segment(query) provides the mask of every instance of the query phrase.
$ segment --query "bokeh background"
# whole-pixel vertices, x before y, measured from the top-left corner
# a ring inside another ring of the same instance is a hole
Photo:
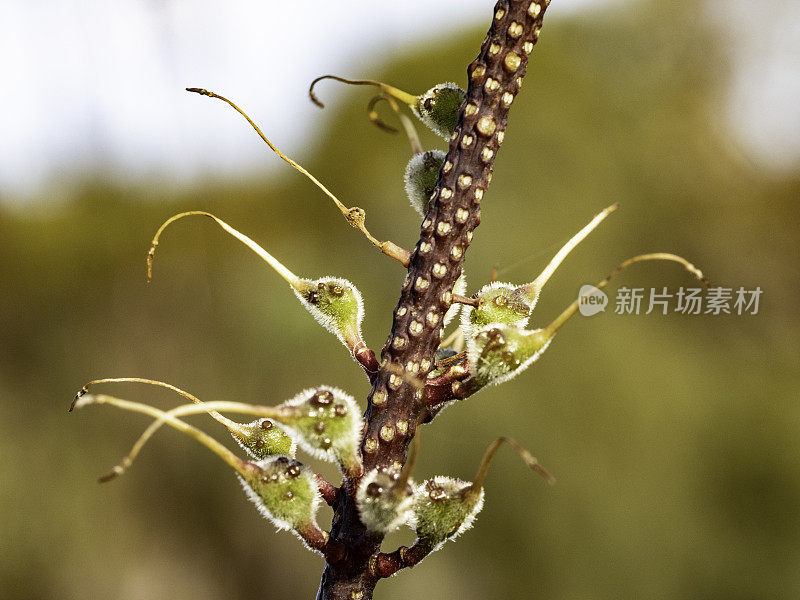
[[[420,222],[404,198],[401,175],[409,155],[407,142],[372,128],[365,118],[366,89],[324,85],[325,112],[309,106],[304,88],[313,76],[329,71],[384,80],[415,92],[447,79],[462,83],[491,16],[490,2],[372,5],[367,16],[354,2],[322,8],[302,1],[297,8],[142,0],[116,3],[54,3],[48,8],[6,4],[1,68],[20,88],[3,87],[4,138],[0,211],[0,596],[11,599],[312,598],[323,562],[259,517],[226,467],[193,441],[165,429],[124,477],[100,487],[94,481],[124,455],[148,419],[102,407],[66,414],[73,393],[96,376],[141,376],[165,380],[205,398],[277,403],[310,385],[327,382],[364,399],[368,384],[341,346],[303,311],[275,273],[207,220],[184,220],[163,237],[152,284],[144,281],[144,260],[151,236],[162,221],[180,210],[208,209],[251,236],[302,276],[333,274],[355,281],[366,300],[365,337],[377,349],[387,334],[404,272],[349,228],[317,189],[270,153],[241,119],[221,102],[181,93],[186,84],[206,86],[237,100],[272,138],[349,204],[365,207],[372,233],[411,248]],[[701,267],[715,285],[764,289],[757,316],[603,315],[570,321],[538,363],[522,376],[449,409],[423,430],[418,475],[472,476],[488,443],[499,435],[515,436],[558,476],[558,485],[549,488],[505,450],[488,478],[486,506],[474,529],[415,568],[379,585],[378,598],[726,599],[796,598],[800,587],[800,322],[797,309],[799,196],[797,8],[789,1],[578,2],[566,7],[554,0],[511,121],[466,266],[472,293],[498,264],[503,280],[530,282],[558,247],[603,207],[618,201],[622,207],[581,245],[548,284],[532,321],[543,326],[574,298],[581,284],[596,282],[627,256],[650,251],[679,252]],[[632,267],[611,286],[676,288],[695,284],[676,264],[651,263]],[[169,408],[178,400],[166,392],[130,385],[106,387],[107,392]],[[413,539],[407,530],[386,540],[388,550]],[[224,439],[221,428],[201,417],[193,421]],[[443,147],[442,141],[423,132],[425,147]]]

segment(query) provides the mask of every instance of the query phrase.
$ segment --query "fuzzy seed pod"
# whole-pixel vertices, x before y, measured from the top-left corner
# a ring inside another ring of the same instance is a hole
[[[496,384],[509,380],[530,366],[546,349],[558,330],[579,310],[581,298],[576,299],[544,329],[526,330],[518,325],[527,321],[527,316],[516,321],[514,317],[523,314],[526,300],[532,299],[534,304],[542,285],[537,283],[541,277],[531,284],[510,290],[508,284],[498,284],[486,287],[482,291],[487,299],[480,308],[487,307],[484,311],[473,311],[463,317],[462,322],[468,334],[468,357],[477,388],[490,384]],[[633,257],[623,262],[607,277],[597,285],[596,289],[604,288],[614,276],[633,264],[644,261],[663,260],[679,263],[696,277],[708,285],[707,281],[699,269],[682,257],[667,253],[654,253]],[[475,313],[481,318],[497,318],[498,322],[488,324],[476,330],[471,330]],[[545,273],[552,272],[555,268],[548,268]],[[519,298],[523,299],[520,304],[514,304]],[[535,292],[535,296],[523,295]]]
[[[271,421],[267,419],[259,419],[249,423],[233,423],[227,426],[232,436],[249,455],[256,459],[263,459],[269,456],[278,455],[295,456],[296,444],[293,439]]]
[[[352,397],[338,389],[326,386],[322,386],[318,388],[305,390],[290,400],[276,407],[273,420],[280,424],[299,444],[305,451],[320,459],[337,462],[346,470],[352,471],[360,466],[360,452],[361,432],[363,423],[358,405]]]
[[[434,550],[438,549],[448,540],[452,540],[471,527],[476,516],[483,507],[484,493],[483,488],[476,488],[470,483],[456,478],[437,476],[419,485],[414,491],[413,526],[420,541]]]
[[[548,346],[555,332],[548,328],[530,331],[509,325],[499,324],[491,324],[478,330],[468,343],[468,357],[477,385],[481,387],[490,384],[497,384],[511,379],[529,367]]]
[[[426,481],[415,489],[413,513],[411,526],[415,529],[420,543],[433,551],[441,547],[444,542],[455,538],[471,527],[484,502],[484,492],[483,487],[488,470],[498,450],[504,443],[510,445],[531,468],[553,484],[554,479],[525,448],[512,438],[500,437],[489,446],[482,460],[473,483],[467,482],[456,478],[437,476]]]
[[[610,214],[617,208],[616,204],[606,208],[598,214],[560,249],[542,272],[534,281],[522,285],[494,282],[483,287],[475,296],[480,301],[477,307],[470,307],[462,311],[462,330],[469,336],[473,331],[493,323],[507,324],[522,328],[526,327],[543,287],[573,249]]]
[[[310,525],[315,524],[315,516],[320,500],[316,478],[312,470],[295,460],[285,456],[278,456],[264,459],[255,463],[244,463],[238,476],[250,500],[254,502],[261,513],[275,525],[279,530],[288,529],[303,531]]]
[[[531,293],[530,289],[524,286],[518,287],[508,283],[493,282],[483,287],[475,296],[479,301],[479,305],[462,311],[462,329],[468,334],[487,325],[495,323],[512,325],[516,327],[525,327],[539,297],[538,289]]]
[[[320,324],[337,337],[352,352],[355,347],[362,342],[361,325],[364,315],[363,299],[357,288],[347,280],[333,277],[323,277],[312,281],[298,278],[292,285],[293,290],[304,306]]]
[[[176,410],[168,413],[138,402],[133,402],[105,395],[84,394],[77,397],[73,403],[73,408],[78,408],[91,404],[108,404],[125,410],[147,414],[172,427],[189,435],[216,454],[235,471],[248,496],[256,505],[261,513],[275,524],[278,529],[291,529],[305,541],[323,535],[315,521],[315,515],[321,499],[316,476],[312,470],[288,456],[273,456],[254,462],[243,461],[226,447],[200,430],[183,422],[174,415],[178,412],[189,414],[195,411]],[[237,407],[254,407],[237,403]],[[224,403],[211,403],[216,407]]]
[[[407,165],[404,178],[406,194],[412,207],[419,215],[424,217],[427,211],[428,203],[435,189],[441,167],[447,154],[439,149],[425,152],[414,154]]]
[[[408,521],[414,500],[412,487],[403,481],[397,486],[398,474],[391,475],[383,471],[373,470],[362,478],[356,493],[356,501],[361,519],[370,531],[386,534],[396,529]]]
[[[413,112],[419,117],[422,122],[438,135],[449,140],[455,128],[458,118],[458,111],[466,95],[465,91],[455,84],[449,82],[436,85],[418,98],[417,102],[412,108]]]
[[[360,293],[351,282],[340,278],[327,277],[311,280],[297,276],[257,243],[212,214],[202,211],[190,211],[175,215],[162,224],[153,239],[148,257],[148,281],[152,274],[152,264],[161,234],[171,223],[188,216],[204,216],[210,218],[225,231],[248,247],[267,263],[288,283],[303,305],[323,327],[332,333],[353,353],[363,344],[360,328],[364,315],[363,301]]]
[[[332,79],[350,85],[364,85],[378,87],[384,96],[397,100],[407,105],[422,122],[437,134],[448,140],[452,134],[457,122],[459,109],[465,98],[466,92],[454,83],[443,83],[435,86],[421,95],[417,96],[381,82],[372,80],[352,80],[332,75],[324,75],[315,79],[310,86],[309,93],[311,100],[320,107],[324,106],[315,95],[314,88],[318,82],[327,79]],[[378,119],[371,117],[376,123],[385,128],[385,124],[380,123]],[[373,104],[369,104],[371,112]]]

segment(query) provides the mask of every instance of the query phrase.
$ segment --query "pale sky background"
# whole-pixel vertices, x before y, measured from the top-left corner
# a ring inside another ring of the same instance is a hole
[[[247,110],[279,147],[302,161],[316,130],[330,114],[313,107],[305,95],[311,79],[325,71],[353,77],[369,77],[376,63],[406,50],[416,39],[421,43],[460,27],[485,24],[492,8],[485,0],[408,0],[389,2],[294,0],[290,18],[285,3],[271,0],[1,0],[0,5],[0,196],[13,202],[39,197],[59,199],[58,182],[102,169],[123,179],[153,174],[166,184],[180,185],[207,174],[235,175],[286,167],[275,158],[242,141],[253,134],[235,113],[184,91],[185,86],[205,87],[226,95]],[[735,74],[722,119],[734,124],[744,151],[770,171],[796,170],[800,159],[800,7],[798,0],[764,0],[756,11],[751,0],[720,0],[708,14],[731,39],[730,55]],[[637,0],[558,0],[552,6],[547,19],[557,19],[615,4],[633,10]],[[333,104],[344,90],[331,83],[320,92]]]

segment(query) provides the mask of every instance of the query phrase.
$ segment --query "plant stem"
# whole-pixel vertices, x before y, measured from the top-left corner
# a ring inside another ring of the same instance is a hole
[[[408,275],[395,310],[391,335],[381,354],[380,368],[374,379],[365,416],[367,425],[362,447],[365,471],[405,464],[408,447],[418,425],[426,416],[425,382],[441,340],[441,320],[453,300],[452,289],[462,270],[462,264],[474,230],[480,222],[480,204],[489,185],[494,161],[504,137],[510,106],[520,89],[527,65],[527,58],[537,39],[548,0],[500,0],[495,6],[490,29],[477,57],[467,68],[469,85],[428,212],[423,222],[420,237],[410,257]],[[326,563],[316,600],[370,600],[383,570],[376,567],[382,537],[368,531],[360,521],[354,498],[358,480],[346,478],[337,499],[330,538],[340,541],[346,550],[345,557],[334,565]],[[433,269],[438,263],[447,267],[443,276],[441,268]]]

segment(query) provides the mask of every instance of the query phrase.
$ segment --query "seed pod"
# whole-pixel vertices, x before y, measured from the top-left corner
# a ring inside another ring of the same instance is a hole
[[[363,300],[360,293],[354,285],[345,279],[330,277],[323,277],[312,281],[298,278],[292,285],[293,290],[304,306],[320,324],[337,337],[352,353],[358,344],[363,344],[362,336],[360,327],[364,316]]]
[[[420,96],[416,104],[412,107],[412,111],[419,117],[421,121],[435,133],[449,141],[457,123],[459,109],[464,100],[466,95],[465,91],[455,84],[449,82],[436,85]]]
[[[484,326],[495,323],[509,324],[518,327],[525,327],[533,310],[538,297],[538,293],[532,298],[520,292],[521,288],[512,284],[499,282],[493,282],[483,287],[476,295],[479,301],[479,305],[475,307],[467,307],[462,310],[462,328],[466,331],[473,331]]]
[[[315,523],[315,518],[320,499],[316,477],[312,470],[299,462],[286,456],[267,457],[255,463],[243,463],[238,476],[250,500],[254,502],[261,513],[279,529],[287,529],[302,531]]]
[[[191,400],[193,404],[183,405],[164,413],[172,417],[206,413],[223,425],[250,456],[259,459],[272,455],[287,455],[294,457],[297,445],[285,432],[266,419],[260,419],[251,423],[238,423],[221,414],[192,394],[171,384],[160,381],[143,378],[108,378],[90,381],[75,396],[70,412],[83,395],[88,393],[90,387],[103,383],[139,383],[169,389],[187,399]],[[130,467],[140,451],[154,434],[165,424],[169,424],[167,420],[159,418],[149,425],[136,442],[127,456],[106,475],[100,478],[100,482],[106,482],[122,474]]]
[[[445,541],[454,539],[470,528],[484,504],[484,491],[483,486],[486,475],[494,457],[502,444],[506,443],[513,447],[528,465],[552,484],[555,480],[538,462],[531,454],[512,438],[501,437],[494,441],[486,451],[473,483],[446,476],[437,476],[424,482],[415,489],[412,525],[416,531],[420,543],[434,551],[440,548]]]
[[[128,461],[128,465],[141,447],[158,427],[176,416],[206,412],[225,426],[245,450],[253,456],[262,458],[277,451],[286,450],[285,454],[294,455],[295,441],[308,452],[323,460],[336,461],[349,473],[359,472],[361,465],[359,449],[360,445],[362,422],[358,406],[352,397],[338,389],[326,386],[305,390],[290,400],[277,406],[265,406],[229,401],[202,402],[190,395],[182,393],[198,404],[178,407],[151,425],[136,445]],[[217,411],[234,412],[255,415],[260,419],[247,424],[241,424],[227,418]],[[280,427],[269,427],[273,422]]]
[[[232,436],[249,455],[257,459],[263,459],[275,455],[282,455],[294,457],[296,450],[296,444],[290,436],[268,419],[259,419],[249,423],[237,423],[227,426]]]
[[[398,474],[375,469],[366,474],[359,484],[356,495],[356,501],[361,520],[370,531],[385,534],[395,530],[409,519],[414,501],[413,489],[405,480],[398,482]]]
[[[578,311],[581,299],[577,298],[568,307],[545,328],[529,331],[512,324],[492,323],[475,331],[469,339],[467,353],[471,369],[477,389],[489,384],[501,383],[514,377],[530,366],[546,349],[559,329]],[[633,257],[623,262],[607,277],[596,286],[597,290],[604,288],[613,278],[629,266],[638,262],[654,260],[665,260],[679,263],[689,272],[707,285],[707,281],[699,269],[682,257],[667,253],[653,253]]]
[[[525,327],[535,306],[542,288],[570,252],[603,220],[617,208],[616,204],[605,209],[595,217],[563,246],[539,276],[533,282],[519,286],[508,283],[493,282],[483,287],[475,296],[480,301],[477,307],[466,307],[462,312],[462,329],[468,334],[477,329],[492,323],[500,323],[513,325],[517,327]]]
[[[360,327],[364,316],[363,300],[357,288],[347,280],[333,277],[323,277],[313,280],[301,278],[293,273],[257,243],[212,214],[200,211],[191,211],[174,215],[161,226],[154,237],[148,257],[148,281],[152,274],[152,264],[161,234],[172,222],[187,216],[198,215],[210,218],[229,234],[247,246],[272,267],[290,286],[303,305],[322,326],[332,333],[353,353],[358,346],[363,343]]]
[[[526,369],[535,361],[548,346],[555,332],[544,329],[529,331],[512,325],[500,324],[491,324],[475,332],[468,344],[468,356],[474,379],[479,388],[489,384],[499,384],[514,377]]]
[[[378,87],[384,95],[400,101],[409,106],[416,116],[435,133],[449,140],[455,128],[457,122],[459,109],[465,98],[466,92],[454,83],[445,83],[439,84],[422,94],[417,96],[381,82],[370,80],[351,80],[332,75],[323,75],[312,82],[309,91],[309,95],[312,101],[320,107],[324,106],[314,94],[314,87],[320,80],[331,79],[351,85],[364,85]]]
[[[358,406],[353,398],[339,389],[326,386],[322,386],[318,388],[305,390],[290,400],[276,407],[270,418],[279,423],[299,444],[304,450],[323,460],[336,461],[348,472],[358,471],[361,464],[359,449],[363,424]]]
[[[447,154],[440,150],[432,150],[422,153],[414,154],[407,165],[404,178],[406,194],[412,207],[417,212],[424,217],[427,211],[429,201],[435,189],[441,167]]]
[[[235,471],[249,497],[257,506],[262,514],[269,519],[280,529],[291,529],[307,542],[312,537],[318,539],[325,534],[319,530],[315,518],[320,499],[316,477],[312,471],[297,461],[286,456],[269,457],[255,463],[242,460],[217,441],[198,429],[185,423],[171,414],[140,403],[123,400],[112,396],[86,394],[79,395],[73,403],[73,407],[78,408],[91,404],[108,404],[126,410],[147,414],[172,427],[189,435],[210,449]]]
[[[435,550],[439,549],[445,541],[454,539],[471,527],[484,502],[484,492],[482,488],[474,490],[471,483],[455,478],[443,476],[435,476],[417,487],[414,494],[414,528],[421,543]]]

